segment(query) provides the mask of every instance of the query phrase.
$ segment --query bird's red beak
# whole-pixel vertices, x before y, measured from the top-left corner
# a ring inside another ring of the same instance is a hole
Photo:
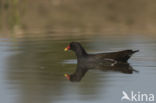
[[[70,46],[68,46],[63,50],[66,51],[70,50]]]
[[[64,74],[65,77],[69,80],[70,80],[70,75],[68,74]]]

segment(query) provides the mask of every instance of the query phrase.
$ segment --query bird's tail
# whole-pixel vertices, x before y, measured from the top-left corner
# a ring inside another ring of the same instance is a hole
[[[133,53],[139,52],[139,50],[134,50]]]
[[[139,73],[139,71],[134,69],[132,69],[135,73]]]

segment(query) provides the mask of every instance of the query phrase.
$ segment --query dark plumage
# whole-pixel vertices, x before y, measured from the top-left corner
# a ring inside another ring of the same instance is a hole
[[[76,71],[72,74],[71,75],[67,74],[65,75],[69,80],[74,81],[80,81],[81,79],[89,69],[101,69],[102,67],[102,70],[115,70],[113,69],[120,65],[123,64],[129,67],[129,64],[127,62],[128,60],[134,53],[140,51],[138,50],[135,51],[131,50],[126,50],[115,52],[104,53],[92,54],[88,54],[81,45],[80,43],[76,42],[71,42],[67,48],[65,48],[65,51],[70,50],[74,51],[77,57],[77,60],[78,62]],[[128,69],[126,70],[130,71],[128,70],[133,71],[133,69]],[[116,71],[120,71],[120,69],[115,69]],[[122,70],[124,70],[123,68]]]

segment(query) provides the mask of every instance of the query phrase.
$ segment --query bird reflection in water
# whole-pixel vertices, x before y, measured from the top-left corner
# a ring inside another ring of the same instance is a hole
[[[87,71],[92,70],[99,70],[105,72],[111,71],[116,72],[118,72],[126,74],[132,74],[134,72],[138,73],[138,71],[134,69],[133,68],[129,63],[119,63],[113,66],[98,66],[95,68],[77,68],[75,72],[69,75],[70,74],[68,74],[63,75],[69,80],[73,82],[77,82],[81,81],[83,77],[84,77],[87,72]]]

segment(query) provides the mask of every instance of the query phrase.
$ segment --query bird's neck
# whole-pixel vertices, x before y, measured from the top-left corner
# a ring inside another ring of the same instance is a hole
[[[80,49],[75,51],[75,53],[77,57],[77,58],[86,57],[88,55],[86,51],[85,52],[84,48],[81,47]]]

